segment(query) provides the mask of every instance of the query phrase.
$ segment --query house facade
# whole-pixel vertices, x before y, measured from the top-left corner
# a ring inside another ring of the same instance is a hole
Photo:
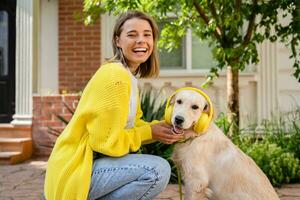
[[[77,19],[82,9],[82,0],[5,0],[0,2],[0,124],[0,156],[7,156],[10,149],[6,150],[5,145],[12,142],[9,138],[23,138],[24,143],[23,147],[16,147],[14,152],[21,148],[25,151],[28,146],[32,146],[33,150],[28,150],[30,155],[48,155],[58,134],[50,129],[63,130],[64,124],[55,116],[60,115],[70,120],[71,114],[68,108],[75,109],[79,99],[78,92],[82,90],[92,75],[106,58],[111,56],[111,33],[115,18],[104,14],[95,25],[84,26],[82,21]],[[289,50],[281,44],[265,42],[259,46],[260,61],[258,65],[249,67],[240,74],[240,103],[242,126],[246,126],[249,123],[271,118],[273,114],[292,110],[300,101],[300,89],[299,84],[295,78],[291,76],[293,60],[289,60]],[[200,87],[205,80],[205,76],[208,72],[208,67],[211,60],[206,58],[210,57],[208,47],[204,45],[199,46],[189,31],[182,42],[182,47],[174,55],[161,53],[161,72],[159,77],[155,79],[141,79],[140,88],[153,88],[157,91],[161,91],[160,95],[161,99],[165,98],[177,88],[185,86]],[[205,90],[210,96],[216,108],[217,114],[226,111],[226,73],[221,73],[219,78],[210,87]],[[1,137],[5,139],[1,143]]]

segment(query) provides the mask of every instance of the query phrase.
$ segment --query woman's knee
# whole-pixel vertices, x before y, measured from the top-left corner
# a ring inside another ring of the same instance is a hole
[[[160,157],[156,156],[151,156],[151,163],[152,165],[154,170],[153,173],[155,173],[157,178],[156,180],[157,182],[157,186],[163,189],[165,188],[169,181],[171,173],[171,169],[170,165],[167,160],[164,159]]]

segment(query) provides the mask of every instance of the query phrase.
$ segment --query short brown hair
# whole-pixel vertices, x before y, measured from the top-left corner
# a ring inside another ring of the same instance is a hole
[[[116,38],[119,37],[122,31],[122,27],[124,23],[128,20],[135,18],[136,18],[148,21],[152,29],[153,35],[153,40],[154,44],[153,46],[153,50],[149,58],[145,62],[140,65],[135,75],[139,75],[141,77],[150,77],[157,76],[159,72],[159,64],[157,50],[158,31],[158,27],[156,23],[153,18],[140,11],[136,11],[135,10],[131,11],[128,11],[120,15],[115,24],[113,31],[112,42],[113,52],[114,56],[107,61],[112,62],[116,62],[114,61],[120,62],[127,66],[127,64],[125,60],[124,59],[123,54],[120,48],[119,49],[116,43]]]

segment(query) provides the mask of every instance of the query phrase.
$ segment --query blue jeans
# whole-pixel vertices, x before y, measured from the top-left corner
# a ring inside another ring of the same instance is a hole
[[[92,176],[88,199],[93,200],[97,199],[104,200],[148,200],[153,199],[166,188],[169,181],[171,171],[169,163],[161,157],[144,154],[129,154],[120,158],[106,157],[94,160],[92,174]]]

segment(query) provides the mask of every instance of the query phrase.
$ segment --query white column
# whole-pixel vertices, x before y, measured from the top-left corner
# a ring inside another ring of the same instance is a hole
[[[258,67],[257,95],[257,100],[258,122],[260,122],[264,119],[271,119],[272,115],[278,115],[278,93],[279,95],[277,83],[278,77],[277,79],[278,72],[276,59],[277,55],[276,47],[276,43],[265,42],[260,45],[259,51],[260,55],[260,61]]]
[[[15,114],[11,123],[15,125],[31,125],[32,121],[32,87],[33,55],[33,0],[17,0],[16,13],[16,101]]]

